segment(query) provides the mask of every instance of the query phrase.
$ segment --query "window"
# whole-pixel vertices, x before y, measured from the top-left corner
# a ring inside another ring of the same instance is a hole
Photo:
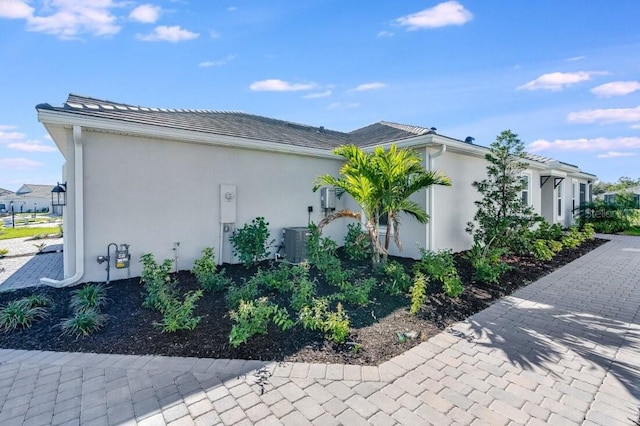
[[[531,182],[530,175],[528,174],[523,174],[522,176],[521,174],[522,188],[521,195],[523,204],[528,205],[528,206],[532,205],[531,194],[530,196],[531,190]]]
[[[572,210],[574,213],[578,206],[576,202],[576,201],[578,194],[578,184],[574,179],[572,182]]]
[[[557,216],[560,218],[564,217],[563,216],[563,182],[560,182],[557,187]]]

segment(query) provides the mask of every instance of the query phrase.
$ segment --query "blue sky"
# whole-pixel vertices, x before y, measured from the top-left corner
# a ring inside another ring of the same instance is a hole
[[[69,93],[152,107],[233,110],[345,131],[349,131],[382,120],[436,128],[442,134],[461,139],[473,135],[476,144],[489,145],[502,130],[510,129],[522,138],[529,151],[575,164],[609,182],[621,176],[640,177],[640,25],[640,2],[636,0],[538,0],[529,2],[489,0],[430,1],[354,1],[334,0],[208,1],[50,0],[44,1],[0,0],[0,187],[15,190],[24,183],[54,183],[60,179],[63,159],[36,118],[35,105],[41,103],[62,104]]]

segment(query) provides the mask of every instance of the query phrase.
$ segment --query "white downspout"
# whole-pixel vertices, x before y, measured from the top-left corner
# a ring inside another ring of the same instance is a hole
[[[40,283],[55,287],[63,287],[77,283],[84,276],[84,223],[83,216],[84,212],[83,207],[83,157],[82,134],[81,127],[74,125],[72,131],[74,146],[74,184],[73,191],[75,199],[74,201],[75,219],[75,262],[76,266],[74,275],[68,278],[61,280],[56,280],[48,278],[41,278]]]
[[[428,188],[427,212],[429,217],[427,237],[427,247],[428,251],[434,251],[435,240],[434,236],[435,228],[434,211],[435,189],[433,185]],[[438,152],[428,155],[428,171],[434,171],[434,159],[440,156],[446,152],[446,145],[442,144]]]

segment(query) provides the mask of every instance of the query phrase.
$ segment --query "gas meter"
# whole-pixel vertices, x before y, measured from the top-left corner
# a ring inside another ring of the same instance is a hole
[[[117,269],[122,269],[129,268],[130,260],[131,257],[129,253],[129,244],[121,244],[116,250],[116,261],[115,265]]]

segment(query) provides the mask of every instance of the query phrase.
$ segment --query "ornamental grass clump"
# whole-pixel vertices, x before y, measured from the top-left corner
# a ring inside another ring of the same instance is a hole
[[[0,330],[4,332],[8,332],[31,327],[34,322],[46,316],[47,312],[45,308],[50,304],[50,300],[43,296],[37,296],[33,295],[10,302],[0,310]]]
[[[99,311],[107,303],[106,288],[98,284],[88,284],[81,288],[74,290],[71,294],[70,306],[75,314],[72,317],[63,319],[60,325],[63,335],[67,334],[76,336],[77,338],[87,336],[97,331],[106,323],[108,316]]]

